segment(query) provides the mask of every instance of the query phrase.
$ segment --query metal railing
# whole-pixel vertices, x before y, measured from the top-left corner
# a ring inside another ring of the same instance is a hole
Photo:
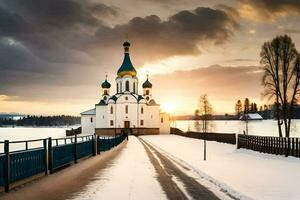
[[[33,140],[17,141],[0,141],[0,145],[2,145],[4,149],[3,153],[0,153],[0,187],[2,186],[7,193],[8,193],[10,184],[15,182],[21,180],[43,173],[46,175],[54,172],[54,170],[67,166],[74,163],[76,164],[78,160],[87,157],[95,156],[102,151],[107,151],[123,142],[128,136],[124,134],[112,137],[101,137],[93,135],[68,137],[64,138],[57,138],[53,139],[51,138]],[[17,150],[11,151],[9,147],[16,144],[18,146]],[[40,143],[36,144],[32,145],[32,143]]]

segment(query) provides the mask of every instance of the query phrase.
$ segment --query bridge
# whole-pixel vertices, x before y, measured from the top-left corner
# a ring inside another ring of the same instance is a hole
[[[0,150],[0,188],[6,192],[10,190],[11,185],[15,186],[19,183],[23,183],[35,177],[43,175],[51,174],[59,169],[64,168],[76,163],[81,159],[99,155],[102,152],[107,151],[119,145],[126,139],[128,140],[128,136],[124,132],[124,134],[111,137],[100,137],[95,135],[79,136],[76,135],[72,137],[58,138],[52,139],[51,137],[42,139],[21,141],[0,141],[0,144],[3,148],[2,153]]]

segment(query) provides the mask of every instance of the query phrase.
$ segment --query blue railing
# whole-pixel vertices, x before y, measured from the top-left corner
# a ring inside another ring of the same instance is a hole
[[[127,135],[125,134],[121,134],[123,135],[118,135],[111,137],[99,137],[98,135],[97,141],[97,145],[98,153],[102,151],[107,151],[123,142],[126,139]]]
[[[6,192],[9,191],[9,186],[11,183],[43,173],[48,174],[48,170],[51,174],[56,169],[75,163],[80,159],[91,156],[94,156],[102,151],[106,151],[123,142],[127,135],[124,134],[113,137],[96,137],[93,135],[77,137],[77,135],[73,137],[52,139],[51,138],[35,140],[19,141],[8,141],[0,142],[2,146],[4,143],[4,153],[0,153],[0,186],[4,186]],[[19,149],[15,151],[10,151],[10,146],[15,145]],[[35,142],[35,146],[31,144]]]
[[[10,154],[10,181],[13,182],[24,179],[43,172],[45,171],[46,161],[46,150],[43,148],[39,149],[31,150],[24,151],[14,152]]]
[[[5,156],[6,158],[5,154],[1,154],[0,157],[0,186],[3,186],[5,183],[4,173],[5,171],[5,164],[4,166],[5,160]]]

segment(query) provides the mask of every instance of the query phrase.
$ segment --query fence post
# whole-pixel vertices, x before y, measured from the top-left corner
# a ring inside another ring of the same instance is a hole
[[[54,173],[53,172],[53,152],[52,143],[52,139],[50,136],[48,139],[48,166],[50,174]]]
[[[300,157],[299,146],[298,138],[296,138],[296,157]]]
[[[206,160],[206,140],[204,140],[204,160]]]
[[[48,167],[47,152],[47,139],[44,139],[43,141],[44,155],[44,163],[45,175],[49,174],[48,173]]]
[[[96,156],[97,152],[97,144],[96,146],[97,142],[96,144],[96,138],[95,140],[96,136],[94,134],[92,137],[92,144],[93,152],[93,156]]]
[[[75,134],[74,148],[74,162],[76,165],[78,161],[77,160],[77,134]]]
[[[100,138],[98,134],[96,139],[97,141],[96,140],[97,149],[97,154],[100,154]]]
[[[5,161],[4,170],[4,174],[5,188],[5,192],[8,192],[9,191],[10,177],[10,161],[9,144],[9,140],[5,140],[4,145]]]

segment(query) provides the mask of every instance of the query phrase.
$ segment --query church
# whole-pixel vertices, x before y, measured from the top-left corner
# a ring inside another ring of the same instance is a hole
[[[148,75],[146,80],[142,85],[143,94],[139,94],[138,87],[139,89],[139,81],[137,77],[137,72],[131,61],[129,53],[130,43],[126,41],[123,45],[124,47],[124,58],[122,63],[117,72],[116,83],[116,90],[114,94],[111,90],[111,85],[107,79],[107,75],[101,86],[101,98],[94,108],[81,113],[81,118],[82,134],[92,134],[109,136],[119,134],[123,131],[135,135],[170,134],[170,123],[169,114],[160,111],[160,106],[154,99],[152,95],[152,84],[149,80]]]

